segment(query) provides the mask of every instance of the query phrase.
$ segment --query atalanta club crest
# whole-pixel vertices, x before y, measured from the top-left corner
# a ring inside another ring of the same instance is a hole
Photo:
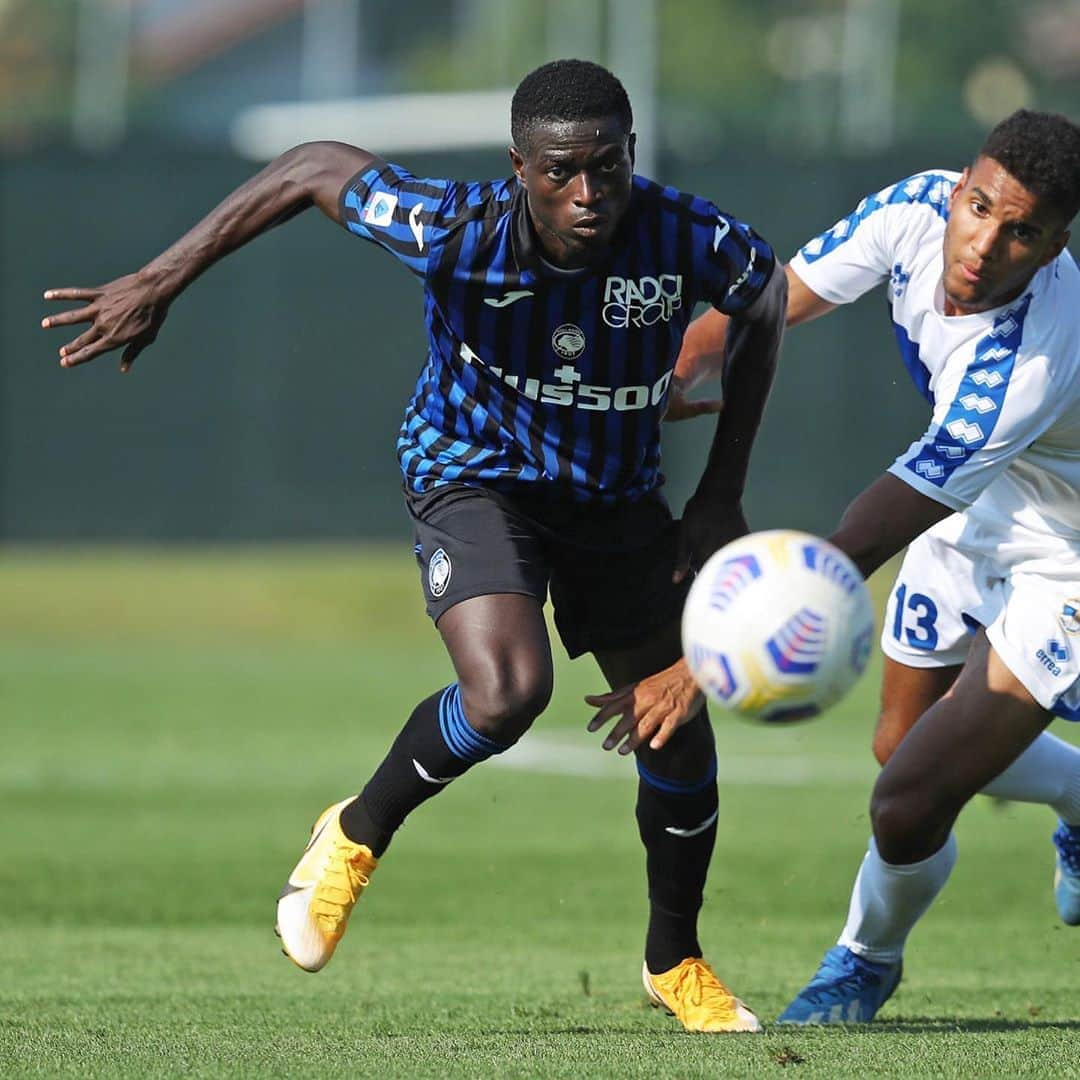
[[[554,351],[565,360],[574,360],[582,355],[586,347],[586,340],[585,335],[581,328],[571,322],[558,326],[552,336],[551,343]]]
[[[429,590],[433,598],[439,599],[445,592],[449,583],[452,571],[451,561],[444,549],[440,548],[433,553],[429,562],[428,573],[428,580]]]
[[[1067,634],[1080,634],[1080,598],[1068,600],[1064,603],[1059,617],[1062,626]]]

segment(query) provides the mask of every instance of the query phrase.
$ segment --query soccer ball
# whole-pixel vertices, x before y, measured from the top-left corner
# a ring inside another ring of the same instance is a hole
[[[866,666],[872,644],[873,610],[865,583],[851,560],[835,546],[810,534],[789,530],[774,530],[750,534],[725,545],[706,562],[690,589],[682,617],[682,645],[692,674],[709,699],[747,718],[773,723],[810,718],[837,702],[850,689]]]

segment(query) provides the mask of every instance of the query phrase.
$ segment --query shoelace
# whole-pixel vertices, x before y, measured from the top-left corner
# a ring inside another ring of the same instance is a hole
[[[702,960],[696,960],[681,969],[673,992],[675,996],[695,1006],[703,1005],[706,995],[719,998],[718,1007],[728,1010],[734,1009],[734,997],[716,977],[709,966]]]
[[[1072,875],[1080,875],[1080,829],[1061,825],[1055,832],[1053,837],[1062,863],[1067,872]]]
[[[312,905],[312,912],[324,930],[335,934],[347,918],[359,895],[370,882],[367,870],[371,868],[371,861],[364,851],[353,851],[354,845],[342,836],[336,840],[321,882]]]

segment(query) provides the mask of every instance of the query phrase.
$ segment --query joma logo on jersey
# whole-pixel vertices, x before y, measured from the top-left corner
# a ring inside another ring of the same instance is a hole
[[[604,291],[602,316],[605,323],[612,328],[644,327],[671,320],[674,311],[682,308],[682,274],[663,274],[658,277],[645,276],[637,280],[611,276],[606,279]]]

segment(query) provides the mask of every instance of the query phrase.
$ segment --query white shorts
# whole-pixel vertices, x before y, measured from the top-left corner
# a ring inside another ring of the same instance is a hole
[[[981,626],[999,657],[1042,707],[1067,720],[1080,721],[1080,569],[1064,564],[1059,570],[1037,574],[1002,565],[996,557],[998,546],[987,531],[961,514],[952,514],[910,544],[889,599],[881,641],[884,654],[902,664],[920,669],[964,664],[972,636]]]

